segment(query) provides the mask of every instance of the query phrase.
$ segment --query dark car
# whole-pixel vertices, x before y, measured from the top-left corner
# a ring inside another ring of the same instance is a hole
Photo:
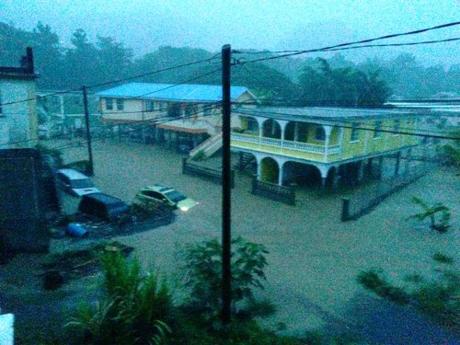
[[[81,213],[92,216],[109,221],[116,221],[124,216],[129,214],[129,208],[127,204],[120,199],[103,193],[93,193],[86,195],[82,196],[78,209]]]

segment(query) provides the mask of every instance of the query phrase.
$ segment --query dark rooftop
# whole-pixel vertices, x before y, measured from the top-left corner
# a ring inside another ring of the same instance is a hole
[[[379,108],[357,108],[335,107],[284,107],[264,106],[254,107],[243,106],[234,108],[233,113],[240,113],[243,115],[250,115],[289,121],[296,121],[305,122],[313,120],[322,120],[327,121],[342,120],[353,120],[369,118],[394,118],[420,116],[425,116],[431,114],[430,110],[414,109]]]

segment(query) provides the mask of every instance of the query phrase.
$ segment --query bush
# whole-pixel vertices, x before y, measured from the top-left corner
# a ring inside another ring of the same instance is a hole
[[[81,306],[76,315],[67,325],[83,331],[86,344],[110,345],[115,344],[128,345],[160,344],[170,330],[167,324],[172,316],[172,303],[169,291],[164,282],[160,282],[156,274],[142,275],[138,261],[128,262],[119,252],[108,252],[101,258],[104,270],[104,287],[105,297],[95,306],[85,305]]]
[[[454,259],[453,258],[446,255],[442,253],[438,252],[433,255],[433,259],[438,262],[443,264],[447,264],[450,265],[454,263]]]
[[[185,282],[185,286],[189,288],[191,292],[191,296],[190,301],[192,305],[212,318],[216,317],[221,305],[221,290],[222,246],[216,239],[199,244],[187,246],[183,253],[185,260],[185,267],[186,273]],[[264,269],[267,264],[265,256],[268,252],[263,245],[245,241],[240,237],[232,241],[232,304],[233,314],[239,312],[240,302],[248,301],[253,299],[253,288],[264,288],[262,283],[265,279]]]
[[[405,280],[416,284],[411,290],[394,287],[381,277],[381,271],[371,270],[369,271],[360,273],[357,278],[359,283],[376,294],[393,302],[401,304],[405,304],[410,303],[421,312],[442,325],[451,328],[456,332],[460,332],[460,272],[449,270],[440,271],[441,275],[438,279],[430,281],[424,280],[420,275],[416,274],[410,275],[415,278]],[[451,258],[437,252],[433,257],[437,262],[440,258],[442,263],[450,262]]]
[[[387,299],[398,304],[403,305],[409,303],[409,295],[401,288],[390,285],[385,279],[381,277],[382,275],[381,271],[373,270],[365,271],[359,273],[357,279],[360,284],[367,289],[372,291],[379,296]]]

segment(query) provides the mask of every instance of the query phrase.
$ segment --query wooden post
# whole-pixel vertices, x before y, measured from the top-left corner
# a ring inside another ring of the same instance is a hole
[[[92,151],[91,135],[90,130],[89,114],[88,103],[87,94],[87,90],[86,86],[82,86],[83,96],[84,109],[85,117],[86,131],[87,143],[88,153],[89,165],[87,173],[91,176],[95,175],[94,174],[93,156]]]
[[[223,45],[221,54],[222,62],[222,142],[222,201],[222,310],[221,317],[223,325],[227,326],[231,321],[231,303],[232,299],[231,292],[231,196],[231,155],[230,146],[231,124],[231,97],[230,93],[231,81],[231,45]]]
[[[350,219],[350,199],[348,198],[342,198],[342,206],[341,221],[344,222]]]

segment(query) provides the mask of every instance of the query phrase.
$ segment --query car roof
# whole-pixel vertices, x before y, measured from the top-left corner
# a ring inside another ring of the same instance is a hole
[[[84,194],[83,198],[87,198],[91,199],[96,200],[105,204],[117,204],[121,203],[125,204],[126,203],[122,200],[116,197],[103,193],[93,193],[85,195]]]
[[[63,174],[71,179],[86,179],[89,177],[74,169],[59,169],[58,172]]]
[[[169,192],[170,191],[174,191],[174,189],[170,187],[167,187],[159,184],[155,184],[151,186],[147,186],[142,189],[145,190],[149,190],[158,192],[163,193]]]

